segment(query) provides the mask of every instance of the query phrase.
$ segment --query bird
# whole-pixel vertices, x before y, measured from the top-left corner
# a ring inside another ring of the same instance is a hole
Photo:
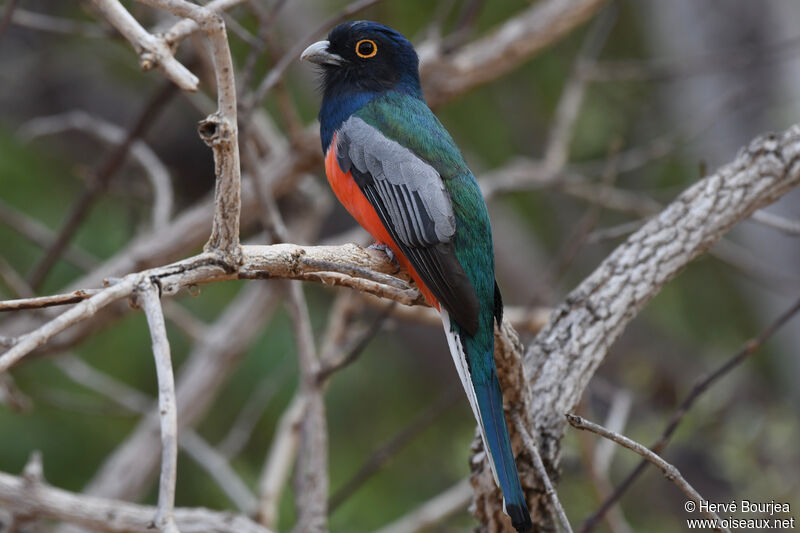
[[[454,140],[427,105],[421,88],[418,55],[409,40],[397,31],[374,21],[348,21],[334,27],[325,40],[309,45],[300,58],[320,66],[322,99],[319,116],[321,141],[327,178],[338,200],[364,229],[408,272],[429,305],[439,310],[450,353],[478,424],[493,475],[503,494],[503,508],[518,533],[531,532],[532,523],[520,482],[504,414],[502,394],[494,360],[494,322],[502,323],[503,301],[495,278],[492,234],[486,204],[476,180]]]

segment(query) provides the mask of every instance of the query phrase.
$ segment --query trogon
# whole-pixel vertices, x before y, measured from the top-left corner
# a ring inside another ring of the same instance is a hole
[[[406,269],[430,305],[439,310],[451,354],[478,424],[494,477],[504,495],[504,509],[518,533],[531,531],[532,524],[519,478],[504,416],[502,395],[494,360],[493,322],[502,320],[502,299],[495,280],[493,244],[487,209],[476,180],[452,138],[425,103],[418,73],[418,57],[411,43],[397,31],[375,22],[361,21],[341,23],[330,32],[328,39],[310,45],[300,57],[321,66],[323,97],[319,119],[326,174],[334,193],[351,215],[381,244],[389,248],[400,265]]]

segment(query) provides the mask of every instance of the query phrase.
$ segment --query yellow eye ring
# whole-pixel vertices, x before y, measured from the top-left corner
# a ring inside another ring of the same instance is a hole
[[[367,39],[362,39],[356,43],[355,51],[358,56],[362,58],[371,58],[376,55],[378,50],[377,45],[373,40]],[[367,49],[362,52],[362,46]]]

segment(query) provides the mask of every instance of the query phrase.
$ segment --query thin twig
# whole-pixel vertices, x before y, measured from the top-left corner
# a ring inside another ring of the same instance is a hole
[[[118,283],[79,303],[72,308],[28,334],[18,339],[11,348],[0,356],[0,375],[6,371],[26,355],[49,340],[53,336],[67,328],[93,315],[101,308],[129,295],[133,292],[136,282],[135,277],[130,277]]]
[[[258,105],[281,78],[289,66],[298,59],[304,48],[310,44],[313,39],[340,22],[349,18],[361,11],[376,4],[383,0],[357,0],[338,10],[336,15],[330,17],[301,39],[297,40],[295,45],[285,53],[273,68],[266,74],[253,94],[243,102],[243,114],[248,115],[250,110]]]
[[[751,220],[758,223],[778,230],[790,236],[800,236],[800,220],[786,218],[763,210],[759,210],[752,214]]]
[[[224,310],[214,323],[209,325],[203,339],[195,344],[182,365],[176,386],[177,399],[180,409],[178,421],[179,431],[197,425],[206,414],[256,337],[263,332],[264,324],[270,320],[277,305],[276,291],[273,284],[264,283],[242,290]],[[140,422],[135,429],[106,460],[84,489],[89,494],[121,499],[139,499],[151,486],[151,480],[158,474],[160,460],[159,415],[158,410],[152,410]]]
[[[94,531],[109,533],[153,533],[152,519],[156,511],[155,507],[75,493],[52,487],[42,482],[32,486],[24,478],[0,473],[0,507],[43,518],[76,524]],[[175,512],[175,519],[183,533],[207,533],[211,531],[218,533],[272,533],[269,529],[255,523],[245,516],[199,508],[177,508]]]
[[[118,146],[124,143],[127,135],[125,129],[113,123],[92,115],[82,110],[77,109],[60,114],[32,119],[21,126],[18,131],[21,137],[28,140],[44,135],[50,135],[72,130],[78,130],[113,146]],[[173,206],[173,193],[169,172],[154,150],[139,138],[131,142],[129,153],[143,169],[150,182],[153,197],[152,214],[152,227],[157,230],[161,229],[169,223]]]
[[[700,396],[716,382],[738,366],[753,354],[782,327],[800,312],[800,299],[779,316],[765,329],[755,337],[745,342],[741,349],[732,357],[709,374],[697,380],[688,394],[672,414],[659,439],[650,449],[654,454],[661,454],[666,447],[675,431],[686,414]],[[648,464],[648,460],[642,460],[616,488],[612,494],[605,500],[595,512],[584,521],[581,528],[581,533],[587,533],[595,528],[604,515],[619,499],[632,484],[644,471]]]
[[[193,430],[189,429],[183,432],[180,437],[180,447],[190,456],[205,470],[209,473],[219,486],[242,513],[249,516],[257,509],[257,500],[250,490],[236,473],[223,455],[200,436]]]
[[[324,361],[317,373],[317,379],[321,384],[328,380],[332,374],[351,364],[356,360],[371,341],[381,330],[384,323],[396,306],[396,302],[391,302],[377,315],[374,318],[372,322],[363,333],[363,334],[352,343],[352,347],[346,350],[342,355],[331,361]]]
[[[104,289],[84,289],[65,294],[61,294],[46,296],[0,301],[0,312],[16,311],[30,309],[38,309],[48,307],[72,304],[80,302],[98,294]]]
[[[374,533],[416,533],[436,525],[458,512],[466,509],[473,495],[473,490],[469,479],[464,479],[452,487],[426,502],[419,507],[389,525],[382,528]]]
[[[5,203],[0,200],[0,222],[40,247],[46,249],[52,246],[57,237],[55,233],[39,221],[29,216],[24,212]],[[90,254],[70,243],[64,252],[64,259],[76,267],[84,271],[89,271],[97,267],[99,260]]]
[[[329,506],[330,512],[334,511],[371,477],[381,470],[384,465],[401,450],[416,438],[461,397],[459,388],[453,387],[446,392],[440,395],[434,403],[427,408],[408,425],[372,453],[364,463],[330,498]]]
[[[619,447],[612,442],[605,439],[594,439],[588,432],[580,432],[577,436],[582,458],[587,467],[590,480],[599,499],[604,500],[613,490],[608,471],[601,469],[595,458],[600,445],[610,445],[614,451]],[[633,530],[625,518],[619,505],[614,505],[604,517],[610,533],[633,533]],[[586,409],[586,403],[579,405],[580,412]],[[620,428],[617,432],[621,432],[625,428]]]
[[[117,144],[97,170],[88,188],[83,192],[66,217],[64,222],[55,241],[45,254],[33,268],[29,276],[29,283],[34,289],[38,288],[71,240],[96,200],[105,189],[111,179],[124,162],[130,148],[135,140],[141,137],[154,123],[155,119],[174,93],[174,85],[165,82],[155,93],[145,105],[122,142]]]
[[[300,426],[299,455],[302,459],[297,462],[295,484],[295,505],[297,509],[298,518],[293,530],[298,533],[314,533],[327,531],[328,508],[327,504],[329,483],[327,447],[328,443],[327,424],[321,386],[316,377],[320,367],[320,363],[316,351],[308,308],[302,285],[298,282],[288,282],[287,305],[292,322],[297,349],[297,355],[300,371],[300,392],[305,398],[305,413]]]
[[[152,35],[143,28],[118,0],[92,0],[94,5],[107,21],[123,35],[133,46],[140,58],[140,67],[145,71],[158,67],[166,77],[182,89],[188,91],[196,91],[199,83],[199,79],[183,65],[173,57],[173,53],[167,42],[163,39]]]
[[[163,34],[164,41],[169,45],[173,47],[178,45],[180,41],[200,29],[200,26],[197,21],[190,18],[185,18],[175,23],[168,31]],[[243,3],[246,0],[212,0],[203,6],[205,9],[218,12],[225,11]]]
[[[568,161],[568,149],[586,92],[588,81],[582,74],[582,70],[594,62],[601,51],[616,19],[616,8],[612,5],[594,21],[583,43],[576,60],[572,73],[563,90],[555,111],[555,119],[550,131],[543,155],[544,172],[549,180],[555,179]]]
[[[249,439],[258,421],[269,406],[272,400],[280,390],[290,375],[290,366],[284,363],[281,367],[264,378],[239,412],[227,434],[216,446],[220,453],[229,460],[238,455]]]
[[[203,141],[213,150],[216,176],[215,201],[215,211],[210,238],[205,247],[205,251],[221,253],[227,262],[237,265],[242,259],[239,236],[241,207],[241,176],[238,131],[237,98],[233,63],[223,17],[213,9],[183,0],[138,0],[142,3],[163,9],[175,15],[193,20],[206,34],[213,63],[217,93],[218,110],[201,121],[198,130]]]
[[[13,411],[22,413],[28,411],[33,405],[33,401],[18,388],[13,378],[9,373],[0,374],[0,404],[4,405]]]
[[[524,444],[534,463],[534,469],[538,474],[545,489],[546,494],[550,501],[559,523],[565,532],[572,533],[572,529],[563,507],[554,488],[540,455],[534,438],[527,429],[522,418],[518,412],[514,412],[511,417],[517,431],[522,438]]]
[[[145,414],[152,406],[154,401],[152,397],[120,381],[105,373],[99,371],[76,356],[70,354],[54,359],[54,364],[67,376],[74,381],[95,392],[134,413]]]
[[[108,32],[98,25],[78,20],[67,18],[53,16],[48,14],[30,11],[17,8],[14,12],[12,19],[13,24],[29,29],[46,32],[68,35],[74,35],[89,38],[103,38],[108,37]]]
[[[715,525],[714,530],[729,533],[728,529],[722,527],[722,522],[716,513],[709,510],[708,505],[704,505],[705,500],[683,477],[678,469],[644,446],[624,436],[606,429],[599,425],[572,414],[567,414],[566,418],[570,425],[577,429],[588,430],[613,441],[635,452],[660,469],[668,480],[676,484],[698,507]]]
[[[295,458],[300,437],[300,424],[306,409],[306,398],[299,390],[292,399],[279,420],[275,430],[275,436],[272,441],[260,478],[258,486],[259,501],[258,505],[257,522],[267,527],[273,527],[277,524],[279,515],[279,504]]]
[[[0,257],[0,279],[7,287],[11,292],[12,296],[16,298],[29,299],[35,297],[35,293],[22,276],[13,267],[5,258]],[[9,301],[0,301],[0,311],[4,311],[3,306]],[[21,300],[11,300],[19,302]]]
[[[150,331],[158,381],[158,399],[160,419],[162,450],[161,469],[158,498],[158,507],[154,520],[155,527],[162,533],[179,533],[174,516],[174,505],[177,474],[177,460],[178,436],[175,388],[170,349],[159,293],[159,287],[151,282],[138,286],[136,294],[145,314]]]

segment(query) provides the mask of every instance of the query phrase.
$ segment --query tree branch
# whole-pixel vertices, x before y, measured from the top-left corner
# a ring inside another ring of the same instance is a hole
[[[612,441],[640,455],[661,470],[666,478],[676,484],[690,499],[694,501],[701,510],[708,507],[703,505],[704,499],[683,477],[678,469],[644,446],[620,434],[610,431],[603,427],[572,414],[567,414],[566,418],[570,425],[577,429],[588,430]],[[715,512],[706,509],[705,513],[716,525],[715,530],[729,533],[728,529],[721,527],[721,520]]]
[[[158,381],[158,406],[160,418],[161,440],[161,471],[159,487],[157,512],[154,519],[155,526],[161,533],[179,533],[174,517],[174,504],[177,475],[177,460],[178,438],[175,389],[170,349],[159,293],[159,288],[154,281],[144,283],[137,288],[136,296],[144,311],[150,331]]]
[[[157,511],[155,507],[78,494],[52,487],[44,483],[31,484],[24,478],[0,473],[0,506],[16,512],[69,523],[89,528],[95,531],[111,533],[153,533],[153,517]],[[270,529],[260,526],[244,516],[198,508],[192,509],[179,508],[174,511],[175,520],[182,533],[272,533]]]
[[[144,72],[158,66],[164,75],[182,89],[189,91],[197,91],[199,79],[173,57],[172,50],[163,40],[150,34],[138,22],[122,5],[118,0],[93,0],[94,5],[108,22],[112,24],[133,46],[140,57],[140,66]]]
[[[191,19],[206,33],[211,51],[216,79],[218,111],[202,120],[198,129],[202,140],[213,149],[216,175],[215,211],[211,235],[204,250],[221,253],[227,262],[235,264],[241,261],[239,238],[241,203],[241,182],[237,114],[237,97],[232,60],[223,17],[214,10],[183,0],[138,0],[143,3],[166,10],[178,16]]]
[[[566,423],[563,416],[576,405],[595,370],[625,327],[655,294],[690,261],[705,251],[732,226],[800,184],[800,126],[795,126],[783,132],[757,138],[732,162],[688,189],[658,215],[633,234],[578,286],[554,312],[550,322],[536,337],[525,355],[525,369],[531,384],[530,404],[519,404],[521,409],[527,408],[527,422],[537,437],[542,457],[549,471],[556,471],[560,455],[560,442]],[[538,484],[523,472],[523,486],[537,491]],[[482,485],[479,493],[493,489]]]
[[[525,365],[532,379],[531,419],[541,439],[544,461],[555,465],[558,455],[558,441],[564,430],[563,415],[576,405],[595,370],[616,338],[652,297],[690,261],[705,251],[731,227],[765,205],[772,202],[800,183],[800,171],[797,164],[800,157],[800,125],[785,131],[755,139],[734,161],[688,189],[658,215],[633,234],[572,292],[554,313],[551,321],[530,346],[525,357]]]
[[[485,37],[468,44],[453,54],[441,54],[436,45],[424,44],[420,47],[421,76],[427,103],[434,107],[467,91],[497,78],[516,67],[533,54],[561,38],[593,15],[606,0],[547,0],[535,3],[531,7],[515,16]]]

